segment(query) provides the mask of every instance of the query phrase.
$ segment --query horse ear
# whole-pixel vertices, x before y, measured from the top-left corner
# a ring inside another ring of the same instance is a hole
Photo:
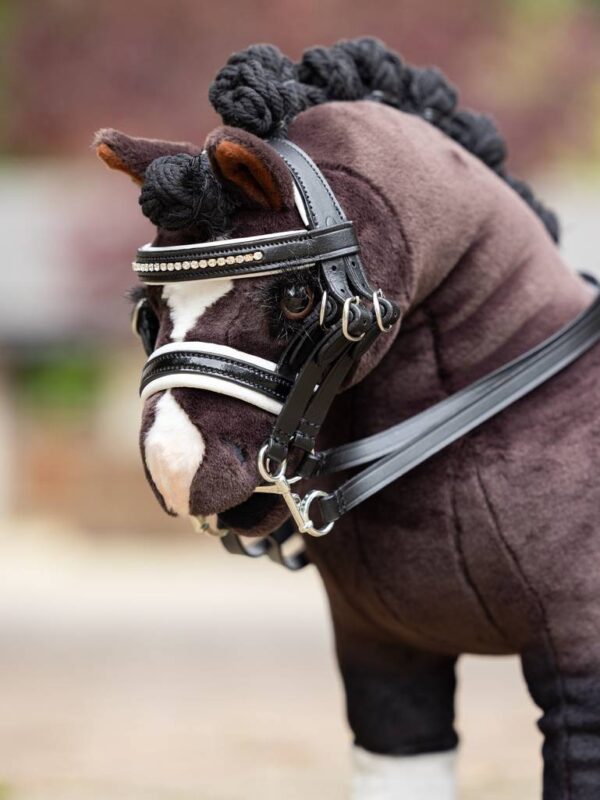
[[[280,155],[264,141],[252,134],[237,128],[225,126],[217,129],[208,136],[205,146],[213,168],[218,176],[225,182],[234,185],[250,204],[275,211],[280,211],[293,207],[294,200],[292,179],[288,169]]]
[[[95,134],[93,145],[99,158],[110,168],[127,173],[138,185],[143,183],[145,172],[150,163],[160,156],[172,155],[184,152],[196,155],[202,150],[198,146],[185,142],[172,142],[150,139],[132,137],[113,129],[101,129]]]

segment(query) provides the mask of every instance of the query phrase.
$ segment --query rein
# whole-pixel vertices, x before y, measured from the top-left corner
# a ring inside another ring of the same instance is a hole
[[[600,341],[600,298],[575,320],[525,354],[423,412],[377,434],[318,453],[315,441],[335,396],[357,362],[380,335],[391,330],[400,320],[399,307],[368,284],[353,223],[347,220],[328,182],[307,154],[290,141],[278,138],[269,141],[285,161],[294,181],[296,205],[307,229],[169,248],[146,245],[139,249],[132,269],[144,283],[154,284],[222,278],[243,279],[303,269],[317,269],[322,292],[320,308],[313,310],[276,363],[230,347],[204,342],[170,343],[154,350],[159,323],[145,298],[134,310],[133,327],[141,336],[149,358],[143,370],[140,391],[143,399],[168,388],[196,388],[229,395],[275,415],[274,426],[258,457],[258,470],[264,482],[254,492],[281,495],[292,518],[274,534],[247,545],[238,534],[219,528],[215,531],[229,552],[255,557],[264,555],[294,571],[309,563],[304,551],[289,555],[282,548],[295,533],[324,536],[340,517],[551,378]],[[368,465],[330,493],[315,488],[302,497],[295,490],[301,480]],[[298,455],[293,476],[287,474],[290,454]],[[316,513],[320,525],[312,523]]]

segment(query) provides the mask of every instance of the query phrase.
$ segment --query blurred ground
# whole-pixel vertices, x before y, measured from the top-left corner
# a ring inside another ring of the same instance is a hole
[[[348,777],[348,737],[321,586],[313,570],[290,576],[272,564],[252,563],[227,556],[215,542],[185,536],[177,546],[156,540],[92,540],[50,524],[24,520],[0,534],[0,799],[5,800],[273,800],[343,800]],[[537,712],[526,696],[516,659],[464,658],[460,671],[459,726],[463,739],[461,774],[463,800],[532,800],[539,796],[539,737],[533,725]]]

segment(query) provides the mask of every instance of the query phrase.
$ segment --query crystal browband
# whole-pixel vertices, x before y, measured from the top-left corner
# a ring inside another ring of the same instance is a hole
[[[139,249],[132,267],[141,280],[147,283],[158,283],[226,277],[237,278],[254,276],[311,266],[325,259],[332,259],[358,253],[359,247],[352,222],[345,222],[336,226],[307,230],[287,231],[282,233],[167,248],[147,245]]]

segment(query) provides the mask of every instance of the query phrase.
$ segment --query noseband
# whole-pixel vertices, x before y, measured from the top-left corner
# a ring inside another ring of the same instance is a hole
[[[316,270],[322,291],[320,306],[311,312],[276,363],[230,347],[204,342],[170,343],[154,350],[159,323],[146,300],[141,300],[134,313],[133,327],[141,336],[149,358],[143,370],[141,385],[142,399],[169,388],[196,388],[224,394],[254,405],[276,416],[271,433],[259,453],[258,470],[264,482],[255,492],[279,494],[287,504],[297,531],[314,536],[326,535],[342,515],[535,388],[578,357],[600,339],[600,301],[596,300],[586,312],[545,342],[509,364],[418,415],[376,435],[322,452],[316,452],[316,439],[334,398],[362,356],[382,334],[389,331],[401,320],[398,306],[368,284],[353,223],[348,221],[326,179],[308,155],[291,141],[278,138],[269,141],[285,162],[293,179],[296,204],[306,229],[176,247],[140,247],[133,268],[140,280],[150,285],[221,278],[242,279],[306,269]],[[283,556],[282,545],[293,531],[287,526],[258,543],[247,547],[236,534],[218,531],[229,552],[255,556],[265,554],[293,570],[305,565],[306,558]],[[330,493],[314,489],[302,497],[294,490],[299,480],[364,465],[371,464]],[[288,475],[288,459],[294,454],[294,475]],[[310,520],[318,505],[319,527]]]

